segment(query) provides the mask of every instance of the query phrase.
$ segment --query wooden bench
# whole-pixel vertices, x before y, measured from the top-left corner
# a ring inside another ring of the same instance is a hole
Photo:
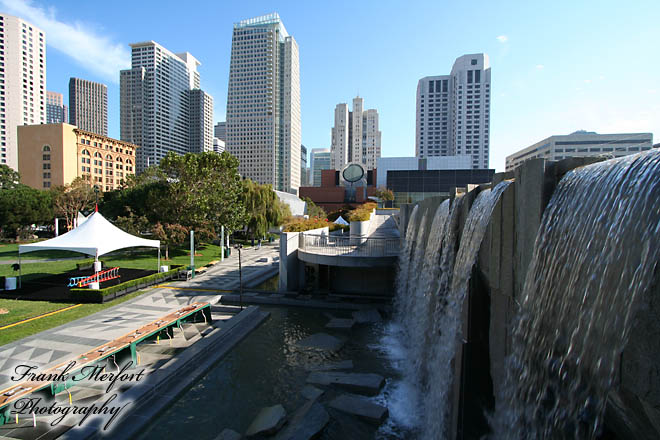
[[[16,401],[32,393],[47,390],[53,395],[70,388],[93,372],[94,368],[83,369],[87,367],[99,365],[110,358],[122,354],[130,355],[133,367],[138,366],[137,351],[137,345],[146,340],[159,338],[163,334],[172,339],[174,327],[180,328],[183,323],[192,321],[196,322],[201,316],[205,322],[210,324],[212,320],[210,304],[206,302],[200,303],[196,302],[181,308],[121,337],[106,343],[75,358],[68,360],[46,370],[42,374],[56,376],[66,369],[73,360],[76,364],[67,371],[68,379],[64,381],[28,381],[22,382],[0,391],[0,426],[8,423],[11,419],[11,403]]]

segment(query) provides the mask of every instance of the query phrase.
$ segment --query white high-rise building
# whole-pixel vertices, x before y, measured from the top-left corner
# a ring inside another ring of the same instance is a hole
[[[488,56],[484,54],[470,54],[459,57],[455,62],[450,75],[424,77],[419,81],[417,91],[416,144],[416,156],[420,158],[436,156],[467,155],[472,156],[472,169],[487,169],[489,165],[489,151],[490,99],[491,73]]]
[[[364,100],[359,96],[353,99],[353,111],[349,111],[347,104],[341,103],[336,106],[334,125],[331,131],[331,152],[332,168],[338,170],[351,161],[361,163],[368,169],[374,169],[381,154],[381,133],[379,129],[379,116],[377,110],[371,109],[364,111]]]
[[[17,126],[22,125],[28,125],[45,123],[47,114],[46,103],[46,37],[43,31],[25,20],[6,14],[0,14],[0,62],[3,68],[0,72],[0,137],[0,164],[4,164],[18,171],[18,159]]]
[[[301,123],[298,45],[293,37],[288,34],[277,13],[244,20],[234,24],[227,103],[226,136],[227,151],[239,159],[239,174],[263,184],[272,184],[275,190],[297,193],[300,183]]]
[[[170,151],[180,154],[203,151],[207,147],[212,150],[212,114],[206,114],[212,107],[212,98],[200,90],[200,76],[196,68],[201,64],[188,52],[175,54],[153,41],[132,44],[132,68],[120,71],[120,106],[121,140],[139,145],[136,160],[138,172],[158,163]]]

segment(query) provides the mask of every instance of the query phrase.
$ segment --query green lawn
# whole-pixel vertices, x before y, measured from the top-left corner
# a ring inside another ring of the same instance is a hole
[[[78,258],[83,257],[81,254],[69,251],[39,251],[21,255],[23,259],[44,259],[67,258]],[[0,260],[18,260],[18,244],[14,243],[0,243]],[[28,243],[20,243],[24,245]]]
[[[151,270],[157,270],[157,250],[153,249],[135,251],[127,250],[118,251],[99,257],[109,267],[120,267]],[[77,260],[21,264],[21,270],[24,280],[35,279],[46,275],[60,273],[75,269]],[[211,261],[220,259],[220,246],[210,244],[203,245],[196,249],[196,254],[202,254],[195,257],[195,266],[200,267],[207,264]],[[164,251],[161,257],[161,265],[181,265],[188,266],[190,262],[189,249],[179,248],[169,252],[170,260],[164,260]],[[11,265],[0,265],[0,276],[17,276],[18,272],[14,271]],[[33,255],[41,254],[50,251],[39,251],[29,254],[31,259]]]
[[[0,331],[0,345],[5,344],[107,308],[139,295],[144,292],[136,292],[105,304],[85,304],[77,308],[39,319]],[[0,315],[0,327],[67,307],[73,304],[7,299],[0,299],[0,309],[7,309],[9,313]],[[126,250],[116,252],[100,257],[109,266],[116,266],[128,268],[157,270],[157,251],[153,249],[136,251]],[[23,264],[21,268],[24,281],[76,269],[76,260],[71,261],[32,263]],[[200,267],[207,264],[211,261],[220,259],[220,247],[213,245],[203,245],[196,249],[196,254],[202,254],[195,257],[195,266]],[[180,248],[170,251],[170,260],[165,260],[162,254],[161,265],[183,265],[188,266],[190,262],[189,249]],[[13,271],[11,265],[0,265],[0,276],[16,276],[17,272]],[[41,251],[34,254],[42,254]]]

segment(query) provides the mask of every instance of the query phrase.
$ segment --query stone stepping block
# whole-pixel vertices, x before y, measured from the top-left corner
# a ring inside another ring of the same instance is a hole
[[[351,359],[342,361],[324,364],[308,368],[309,371],[320,371],[341,370],[346,370],[353,369],[353,363]]]
[[[306,381],[307,383],[317,385],[335,385],[359,393],[369,395],[376,395],[385,383],[385,379],[380,375],[368,373],[354,373],[332,372],[311,372]]]
[[[356,320],[352,319],[332,318],[325,326],[325,328],[332,329],[350,330],[353,326]]]
[[[274,440],[308,440],[317,437],[330,420],[329,414],[320,403],[310,400],[295,412],[290,422],[285,429],[276,436]]]
[[[279,431],[286,422],[286,412],[282,405],[280,404],[274,406],[262,408],[258,415],[253,421],[246,432],[246,438],[257,438],[260,436],[274,435],[278,431]]]
[[[237,432],[230,429],[225,429],[213,440],[238,440],[242,439],[242,435]]]
[[[369,309],[367,310],[361,310],[352,312],[353,317],[358,324],[373,323],[380,322],[382,321],[382,317],[379,312],[375,309]]]
[[[359,396],[348,395],[344,394],[337,397],[329,403],[330,407],[342,412],[354,415],[374,425],[379,425],[383,423],[388,416],[388,409],[385,407],[377,404]]]
[[[314,348],[322,350],[331,351],[337,351],[342,348],[345,343],[345,340],[330,335],[325,333],[317,333],[312,335],[297,342],[297,345],[304,347]]]
[[[319,398],[324,392],[324,391],[315,387],[310,385],[306,385],[301,391],[301,395],[306,399],[311,400],[315,400]]]

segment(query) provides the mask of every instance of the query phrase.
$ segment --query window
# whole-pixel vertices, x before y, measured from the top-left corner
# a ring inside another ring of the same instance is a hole
[[[44,161],[49,160],[51,159],[50,154],[43,154],[43,157],[42,157]]]
[[[473,82],[473,71],[469,70],[467,72],[467,83],[470,84]]]
[[[50,152],[51,150],[49,146],[48,145],[44,145],[43,149],[42,150],[42,151],[47,152],[47,151]]]
[[[477,59],[471,59],[471,65],[477,65]]]

